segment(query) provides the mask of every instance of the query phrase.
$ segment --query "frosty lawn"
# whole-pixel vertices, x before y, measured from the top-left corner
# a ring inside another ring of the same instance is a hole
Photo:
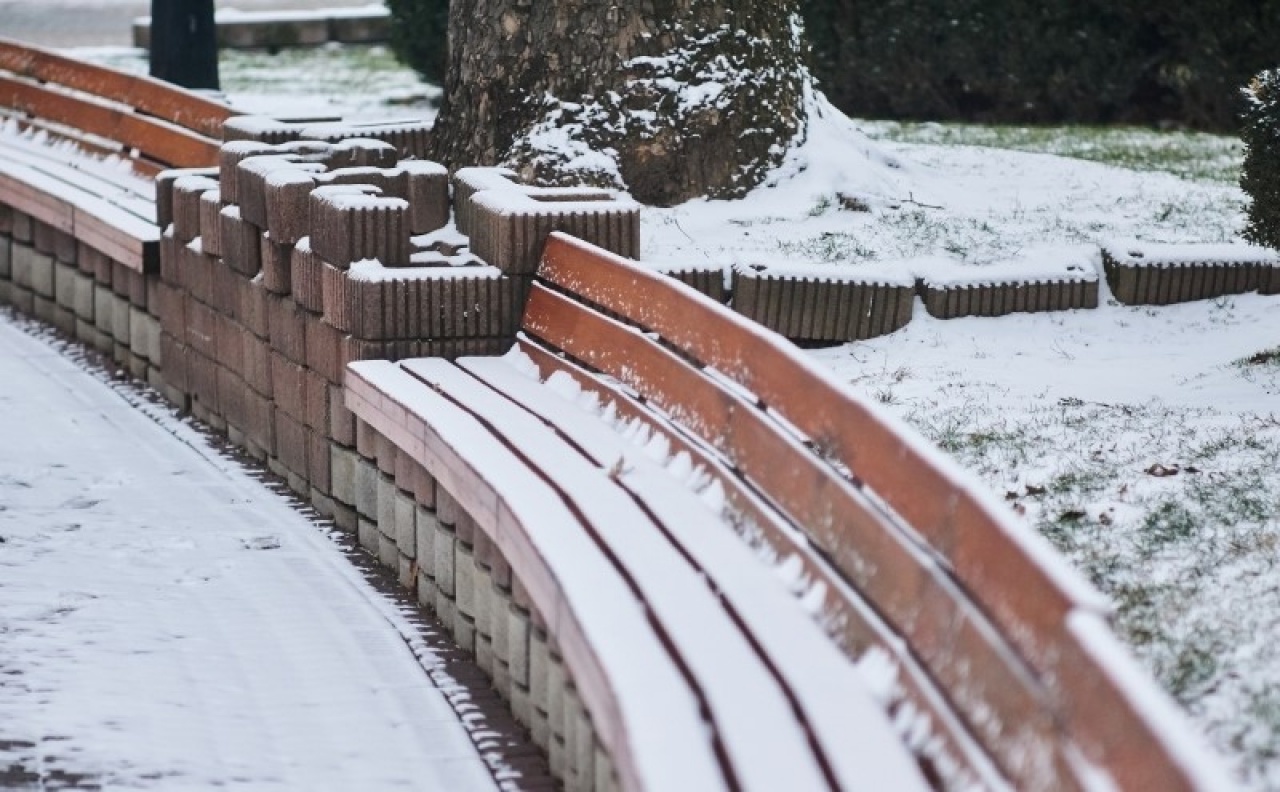
[[[1254,789],[1280,789],[1280,587],[1271,582],[1280,547],[1280,364],[1280,300],[1247,295],[1159,309],[1122,307],[1111,302],[1104,286],[1099,310],[941,322],[922,315],[894,336],[813,353],[854,386],[886,403],[978,473],[1117,601],[1117,628],[1166,688],[1181,701]],[[1049,269],[1067,263],[1041,246],[1093,245],[1119,236],[1166,242],[1233,240],[1242,224],[1243,195],[1234,183],[1240,154],[1236,141],[1211,136],[1094,129],[1034,130],[849,122],[826,107],[770,185],[737,202],[700,201],[644,213],[644,258],[739,264],[851,265],[898,276],[932,266],[983,268],[1038,255]],[[369,82],[360,78],[344,97],[318,85],[325,98],[319,105],[291,96],[289,107],[370,107]],[[269,88],[237,82],[230,58],[223,65],[230,92],[270,106]],[[362,48],[328,49],[326,74],[337,57],[365,59]],[[278,77],[297,79],[286,61],[272,61]],[[424,112],[396,104],[390,112]]]

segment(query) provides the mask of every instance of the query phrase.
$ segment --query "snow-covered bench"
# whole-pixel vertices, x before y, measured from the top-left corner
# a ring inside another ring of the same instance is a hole
[[[153,174],[166,167],[197,167],[215,163],[221,136],[221,124],[233,114],[228,106],[164,82],[93,65],[0,37],[0,110],[25,126],[32,125],[70,139],[96,152],[116,154],[132,160],[141,171]]]
[[[893,779],[874,788],[904,788],[926,777],[1028,788],[1095,788],[1103,776],[1124,789],[1206,789],[1221,781],[1172,708],[1123,653],[1105,625],[1106,604],[1022,526],[1015,524],[948,463],[843,389],[778,338],[669,278],[558,233],[547,242],[516,347],[506,357],[351,363],[347,404],[371,429],[422,464],[506,561],[589,712],[594,729],[627,788],[666,788],[679,766],[705,780],[731,778],[749,788],[823,778],[844,787],[870,768]],[[703,717],[712,725],[713,744],[697,737]]]

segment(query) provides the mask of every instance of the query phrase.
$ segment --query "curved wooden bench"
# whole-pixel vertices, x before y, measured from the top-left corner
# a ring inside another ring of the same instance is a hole
[[[721,690],[707,658],[769,671],[735,686],[741,696],[770,693],[775,720],[808,739],[807,753],[791,739],[787,764],[808,767],[833,789],[855,787],[859,769],[877,765],[891,788],[929,781],[1043,789],[1098,789],[1101,778],[1121,789],[1216,789],[1226,782],[1167,701],[1121,651],[1105,625],[1107,604],[1028,530],[1015,524],[947,461],[838,385],[785,342],[686,287],[571,237],[553,233],[546,245],[516,348],[508,357],[351,364],[348,397],[352,410],[424,464],[469,509],[504,512],[524,487],[487,469],[491,453],[457,440],[445,454],[424,440],[466,423],[507,451],[503,468],[531,470],[559,497],[652,618],[694,701],[716,730],[714,752],[727,784],[781,783],[751,752],[761,739],[734,727],[729,691]],[[628,788],[647,788],[653,754],[643,750],[615,686],[620,669],[599,661],[590,631],[580,629],[564,638],[567,667],[584,676],[583,699],[595,718]],[[534,562],[547,552],[512,542],[512,523],[476,518],[509,555],[515,575],[534,574],[537,606],[563,629],[562,615],[584,606],[568,594],[570,569],[548,570]],[[873,649],[897,676],[891,700],[875,704],[848,673]],[[702,579],[749,643],[686,632],[689,613],[703,624],[717,609],[698,589]],[[909,762],[882,721],[892,711],[903,729],[924,730]],[[851,734],[870,730],[880,763],[848,748]],[[445,399],[450,409],[411,406],[425,392]],[[672,484],[671,467],[697,481],[691,488]],[[541,516],[530,514],[518,532],[537,532]],[[777,591],[779,571],[795,584],[791,595]],[[777,716],[779,691],[795,715]],[[711,529],[734,525],[742,538]]]
[[[705,447],[804,532],[843,580],[902,639],[969,731],[1016,786],[1032,788],[1091,788],[1100,769],[1122,789],[1214,789],[1225,783],[1164,696],[1134,666],[1105,627],[1106,603],[1055,556],[1045,542],[1011,519],[975,484],[934,451],[879,414],[778,338],[687,288],[610,254],[558,234],[551,236],[542,260],[523,324],[532,339],[617,381],[695,442]],[[636,326],[632,328],[584,306],[591,305]]]
[[[349,407],[400,447],[411,451],[493,539],[547,621],[600,734],[629,788],[826,788],[849,789],[864,784],[924,789],[923,778],[856,670],[802,613],[799,604],[728,530],[710,531],[704,523],[716,520],[711,507],[604,423],[585,421],[582,412],[501,359],[477,358],[458,366],[441,359],[351,364],[349,371]],[[667,653],[642,664],[609,650],[618,641]],[[658,747],[653,727],[665,736],[684,734],[681,753]],[[543,503],[528,512],[531,488],[560,499],[560,510]],[[719,772],[719,782],[683,777],[689,767]],[[549,559],[570,551],[574,562],[558,565]],[[629,613],[648,613],[644,624],[627,619]],[[594,581],[583,596],[580,578]],[[521,519],[503,522],[507,508]],[[655,674],[657,661],[670,673]]]
[[[137,76],[83,62],[8,39],[0,38],[0,105],[25,124],[33,124],[102,149],[103,144],[116,144],[115,153],[133,159],[139,169],[151,175],[166,167],[201,167],[215,164],[221,137],[221,125],[235,113],[224,104],[153,78]]]
[[[139,273],[158,269],[159,226],[152,178],[164,168],[215,165],[222,123],[234,113],[226,105],[160,81],[86,63],[0,37],[0,115],[8,116],[28,133],[0,136],[0,202],[66,234]],[[133,164],[134,174],[93,165],[93,159],[114,155]],[[70,142],[82,151],[70,153],[63,146],[47,145],[37,132]]]

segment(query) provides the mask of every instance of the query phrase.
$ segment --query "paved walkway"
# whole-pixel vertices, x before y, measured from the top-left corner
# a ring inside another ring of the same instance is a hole
[[[54,47],[89,46],[132,46],[132,19],[150,14],[150,2],[134,0],[0,0],[0,35],[30,43]],[[233,8],[244,11],[271,11],[377,5],[375,0],[220,0],[215,4],[219,10]]]
[[[8,309],[0,309],[0,789],[305,790],[483,790],[495,785],[447,699],[424,672],[432,653],[409,649],[405,617],[365,581],[322,530],[207,444],[201,435],[157,405],[141,404],[130,386],[112,387],[47,338],[20,330]]]

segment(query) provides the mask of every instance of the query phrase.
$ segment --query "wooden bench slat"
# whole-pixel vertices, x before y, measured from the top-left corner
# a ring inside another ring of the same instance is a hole
[[[349,364],[347,402],[356,414],[403,449],[416,437],[423,445],[418,459],[453,485],[472,478],[472,485],[450,491],[498,546],[527,587],[536,607],[556,629],[566,661],[579,672],[574,679],[627,788],[716,790],[727,787],[698,708],[685,679],[676,672],[640,604],[556,492],[474,417],[390,362],[370,361]],[[468,492],[488,491],[482,503],[467,503]],[[399,416],[385,407],[388,402],[401,408]]]
[[[182,127],[194,130],[210,138],[220,139],[222,123],[236,113],[228,106],[165,82],[149,77],[132,75],[80,61],[0,36],[0,68],[34,80],[56,83],[84,92],[110,98]]]
[[[549,237],[540,276],[655,332],[740,384],[778,411],[825,454],[840,461],[946,557],[960,580],[980,599],[1039,670],[1046,670],[1045,660],[1063,637],[1065,617],[1076,607],[1106,613],[1107,601],[1052,556],[1044,540],[1014,526],[980,501],[975,491],[920,446],[905,441],[900,429],[891,427],[814,365],[795,355],[777,337],[660,276],[559,233]],[[595,265],[602,256],[615,265],[605,268]],[[1028,591],[1027,597],[1007,597],[1009,591]]]
[[[721,504],[709,504],[687,486],[672,487],[673,477],[664,466],[603,422],[500,358],[462,358],[457,365],[560,434],[639,501],[677,547],[693,561],[753,636],[761,652],[784,681],[809,725],[811,739],[818,744],[839,785],[851,789],[863,785],[925,790],[927,786],[916,762],[893,729],[882,706],[875,703],[856,667],[824,634],[780,581],[725,524]],[[860,737],[854,744],[847,737],[855,733]]]
[[[158,266],[159,229],[153,224],[117,206],[72,187],[68,188],[59,180],[45,173],[10,159],[0,151],[0,191],[6,203],[68,234],[138,272],[154,271]]]
[[[404,360],[401,367],[473,414],[514,448],[531,468],[539,471],[583,519],[655,615],[657,622],[673,643],[673,651],[695,679],[735,773],[736,782],[745,790],[777,790],[791,784],[807,790],[825,787],[821,769],[796,724],[794,712],[768,669],[728,618],[718,598],[698,570],[676,551],[610,475],[570,448],[544,424],[511,404],[456,366],[440,358]]]
[[[602,404],[608,404],[619,420],[645,427],[651,434],[667,438],[674,453],[686,453],[720,482],[729,503],[743,521],[780,558],[799,558],[803,577],[826,586],[826,597],[822,606],[832,638],[851,657],[859,657],[873,646],[881,649],[899,665],[899,680],[905,698],[927,715],[941,744],[940,754],[960,766],[988,789],[1008,786],[971,730],[957,718],[933,679],[874,609],[815,551],[813,545],[787,524],[715,456],[698,440],[689,440],[680,427],[637,402],[616,385],[594,376],[573,362],[553,354],[522,336],[517,341],[518,349],[529,358],[544,382],[554,375],[570,377],[584,393],[592,394]],[[471,369],[471,359],[460,359],[458,364]]]
[[[1057,750],[1060,735],[1048,708],[1045,692],[1005,641],[931,557],[908,539],[852,486],[824,473],[815,457],[794,441],[764,424],[763,414],[637,331],[598,314],[568,298],[535,284],[526,307],[524,330],[628,385],[723,453],[749,479],[755,480],[796,522],[810,529],[818,543],[912,646],[1006,772],[1019,782],[1039,784],[1046,769],[1055,769],[1062,784],[1070,785],[1075,774]]]
[[[149,158],[174,167],[196,167],[217,163],[219,142],[163,120],[145,117],[102,102],[47,89],[36,85],[0,75],[0,103],[44,119],[71,126],[119,142],[126,147],[140,150]]]

